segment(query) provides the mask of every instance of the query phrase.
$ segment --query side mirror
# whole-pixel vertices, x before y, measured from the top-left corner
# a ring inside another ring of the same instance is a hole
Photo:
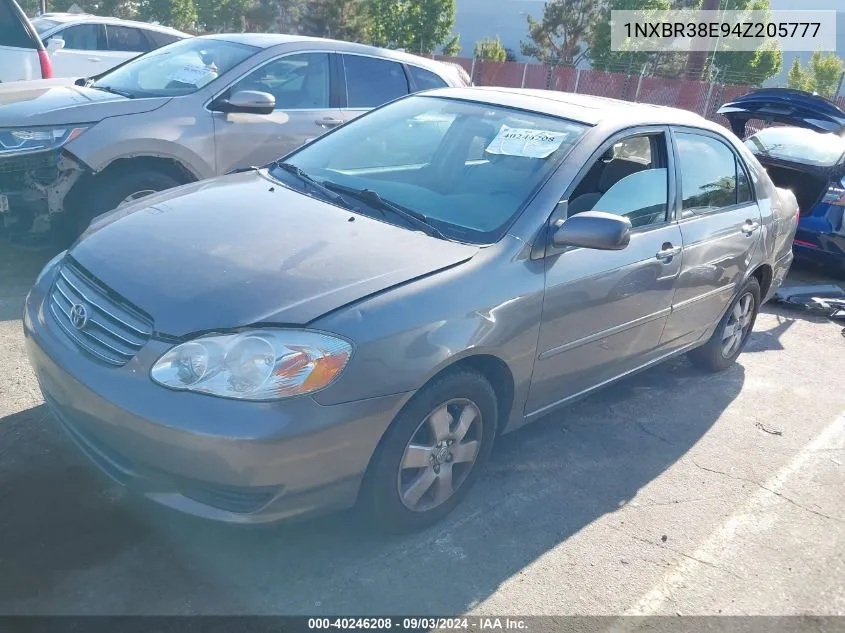
[[[264,92],[247,90],[237,92],[228,98],[222,100],[217,103],[215,109],[228,113],[238,113],[269,114],[273,112],[275,108],[275,97],[271,94]]]
[[[630,243],[631,221],[626,217],[598,211],[587,211],[570,217],[564,221],[554,233],[552,239],[554,246],[558,247],[573,246],[601,250],[622,250]]]
[[[46,48],[48,55],[52,56],[56,52],[64,48],[65,46],[65,42],[62,38],[58,37],[53,37],[48,40]]]

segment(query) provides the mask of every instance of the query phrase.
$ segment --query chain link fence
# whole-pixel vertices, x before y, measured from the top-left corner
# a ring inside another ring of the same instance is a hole
[[[436,57],[441,60],[457,64],[464,68],[477,86],[494,86],[536,89],[549,89],[680,108],[692,111],[727,126],[727,121],[715,112],[721,105],[758,88],[756,84],[738,73],[708,81],[697,80],[674,76],[664,76],[647,72],[647,68],[635,69],[628,64],[621,68],[607,71],[519,62],[503,62],[457,57]],[[845,96],[839,96],[834,101],[845,110]]]

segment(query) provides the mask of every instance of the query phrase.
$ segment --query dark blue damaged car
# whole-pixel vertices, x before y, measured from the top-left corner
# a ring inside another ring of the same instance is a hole
[[[845,272],[845,227],[842,222],[845,209],[845,113],[834,103],[816,95],[801,91],[786,89],[763,89],[746,95],[721,107],[718,112],[727,117],[734,131],[763,165],[776,186],[794,191],[799,205],[800,219],[794,242],[795,257],[825,265],[836,271]],[[748,121],[756,121],[774,125],[748,135]]]

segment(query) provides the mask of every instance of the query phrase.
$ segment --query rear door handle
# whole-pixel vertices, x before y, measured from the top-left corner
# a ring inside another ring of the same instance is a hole
[[[656,258],[664,263],[669,263],[674,256],[678,255],[681,251],[681,247],[675,247],[671,245],[673,244],[667,242],[663,244],[662,249],[655,254]]]
[[[338,119],[329,117],[324,118],[316,120],[316,124],[321,127],[328,128],[335,127],[343,123],[343,120]]]
[[[760,227],[760,223],[750,220],[746,220],[742,227],[742,232],[747,236],[751,235]]]

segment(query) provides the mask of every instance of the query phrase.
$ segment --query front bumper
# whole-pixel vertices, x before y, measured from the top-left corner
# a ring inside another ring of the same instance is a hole
[[[0,156],[0,196],[5,197],[4,211],[0,215],[0,232],[11,235],[31,233],[44,233],[50,229],[53,215],[65,212],[66,197],[75,183],[85,172],[85,168],[68,154],[57,150],[17,154],[11,153]]]
[[[125,366],[118,368],[104,366],[82,354],[43,311],[44,288],[36,286],[27,298],[24,315],[26,349],[45,399],[57,419],[81,450],[114,480],[165,506],[206,518],[237,523],[262,523],[349,507],[355,503],[363,475],[381,437],[407,398],[407,394],[399,394],[324,407],[308,396],[270,403],[243,402],[168,390],[152,384],[147,370],[169,345],[152,340]],[[38,284],[49,287],[50,279]]]

